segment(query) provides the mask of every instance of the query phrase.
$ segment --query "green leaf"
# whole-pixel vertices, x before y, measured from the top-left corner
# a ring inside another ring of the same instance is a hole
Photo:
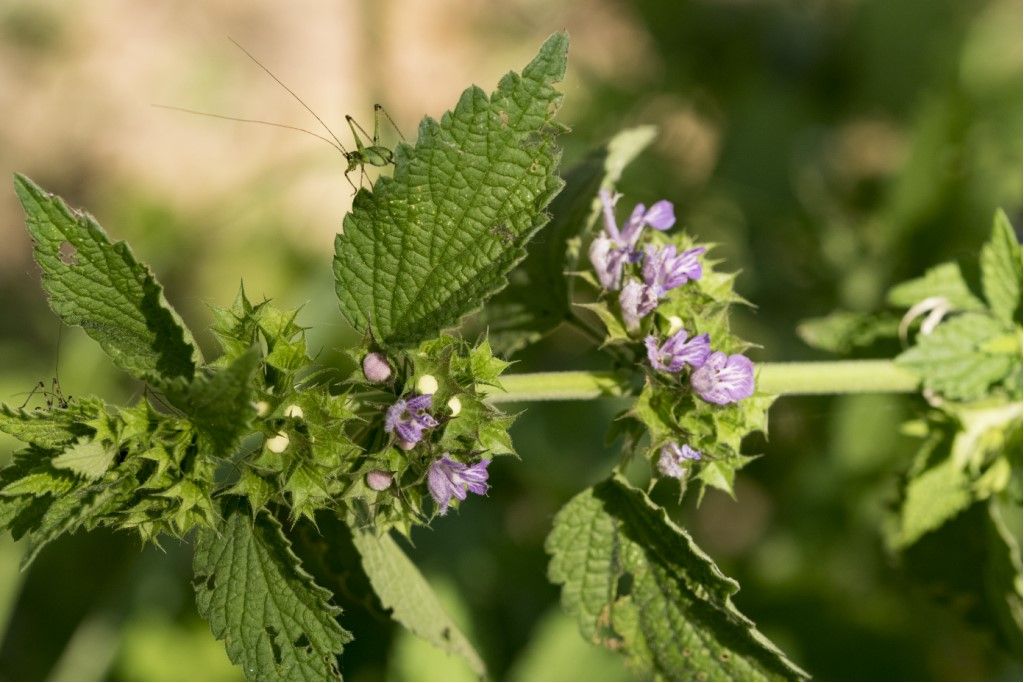
[[[430,585],[390,535],[377,536],[370,532],[353,531],[353,541],[362,558],[362,566],[383,606],[390,610],[393,618],[414,634],[446,652],[463,658],[475,673],[482,678],[486,673],[484,663],[466,637],[444,609]]]
[[[85,418],[81,413],[62,410],[42,411],[27,411],[0,404],[0,430],[24,442],[35,444],[41,447],[58,449],[87,432],[81,422]]]
[[[52,465],[59,469],[68,469],[79,475],[91,480],[98,479],[110,468],[118,449],[113,445],[97,439],[78,441],[52,460]]]
[[[870,345],[880,339],[897,337],[898,333],[899,321],[891,316],[866,314],[844,311],[837,311],[823,317],[804,320],[797,326],[797,332],[801,339],[811,347],[839,354],[847,354],[856,348]]]
[[[737,610],[730,599],[739,586],[723,574],[683,530],[670,521],[664,511],[619,477],[580,493],[559,512],[545,547],[552,556],[549,572],[551,580],[562,585],[563,606],[577,617],[583,637],[624,653],[632,665],[648,675],[671,680],[785,680],[806,678],[807,674],[789,660],[755,628],[753,623]]]
[[[64,534],[72,533],[90,524],[116,507],[118,495],[122,492],[119,487],[101,484],[87,485],[60,496],[55,499],[28,534],[26,552],[22,559],[22,568],[28,567],[47,544]]]
[[[556,173],[560,152],[553,139],[561,127],[553,121],[561,98],[552,86],[564,76],[568,36],[561,32],[549,38],[522,74],[508,73],[490,98],[477,86],[465,91],[455,109],[436,121],[427,117],[421,124],[416,146],[398,145],[393,177],[378,179],[372,193],[359,192],[336,240],[334,267],[342,314],[360,331],[369,330],[380,344],[414,344],[453,324],[506,285],[506,275],[525,255],[525,244],[548,219],[543,210],[563,185]]]
[[[900,517],[900,529],[894,547],[905,547],[915,542],[926,533],[934,530],[970,506],[974,501],[970,486],[971,482],[969,475],[950,458],[909,481]]]
[[[565,320],[570,311],[570,282],[564,273],[575,268],[575,260],[569,253],[570,241],[590,230],[600,214],[600,203],[596,195],[602,187],[612,188],[618,181],[622,172],[650,143],[656,135],[655,127],[645,126],[622,131],[565,174],[565,188],[551,204],[552,219],[534,238],[527,257],[509,277],[509,286],[493,299],[486,309],[485,321],[495,347],[500,353],[507,356],[526,345],[535,342]]]
[[[1009,354],[1002,349],[993,354],[986,347],[1002,340],[1008,335],[1004,324],[987,315],[975,313],[967,313],[943,322],[930,335],[919,335],[915,345],[896,358],[897,363],[920,375],[926,388],[939,393],[949,399],[967,401],[984,397],[991,385],[1005,380],[1014,369],[1020,367],[1020,351],[1011,345]]]
[[[210,622],[215,637],[223,640],[230,659],[241,667],[248,680],[340,680],[337,659],[345,644],[351,641],[351,635],[337,623],[340,610],[330,602],[330,593],[317,585],[301,566],[276,520],[262,513],[254,521],[247,512],[237,509],[228,513],[219,532],[203,531],[199,537],[194,558],[195,586],[199,613]]]
[[[991,309],[998,318],[1010,323],[1016,320],[1015,314],[1021,304],[1022,264],[1021,246],[1005,213],[1000,210],[995,214],[992,237],[982,248],[980,260],[983,291]]]
[[[986,306],[971,292],[964,280],[959,266],[952,262],[939,265],[928,270],[924,276],[900,284],[891,289],[888,295],[888,300],[891,305],[903,308],[909,308],[928,298],[939,297],[945,298],[954,309],[968,311],[982,311]]]
[[[42,283],[52,309],[67,325],[80,325],[121,368],[140,379],[179,378],[190,379],[202,359],[190,333],[165,299],[162,288],[148,268],[137,261],[125,242],[111,243],[102,228],[89,214],[69,209],[61,199],[44,191],[25,176],[15,175],[15,188],[27,216],[27,228],[34,241],[34,256],[42,271]]]

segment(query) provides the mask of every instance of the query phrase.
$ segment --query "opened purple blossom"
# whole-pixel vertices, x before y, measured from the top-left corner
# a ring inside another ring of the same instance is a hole
[[[711,352],[710,345],[710,338],[707,333],[687,339],[688,332],[681,328],[659,345],[657,337],[650,335],[645,338],[648,360],[653,368],[662,372],[675,373],[680,372],[687,364],[692,368],[698,368],[703,365]]]
[[[740,354],[728,355],[717,351],[710,354],[702,366],[693,372],[690,379],[691,387],[703,400],[720,405],[729,404],[748,397],[754,393],[754,367],[752,361]]]
[[[706,251],[706,247],[696,247],[679,253],[674,245],[668,245],[660,248],[647,246],[643,268],[643,276],[645,283],[655,291],[658,297],[662,297],[667,292],[692,280],[699,280],[702,275],[702,267],[698,257]]]
[[[680,445],[675,442],[670,442],[661,448],[660,454],[657,464],[658,471],[665,476],[676,478],[682,478],[687,472],[685,465],[688,461],[696,461],[701,460],[703,454],[687,445]]]
[[[385,418],[385,431],[395,437],[401,447],[407,450],[416,445],[423,437],[423,432],[438,425],[437,421],[426,411],[431,407],[432,397],[428,395],[414,395],[407,398],[399,398],[393,405],[388,408]]]
[[[429,491],[438,507],[440,515],[445,515],[453,497],[460,501],[465,500],[468,492],[484,496],[488,490],[488,467],[490,460],[482,460],[470,466],[455,460],[446,452],[428,467],[427,481]]]
[[[603,188],[599,193],[604,219],[604,231],[590,244],[589,257],[603,288],[607,290],[617,290],[620,286],[624,264],[628,262],[636,262],[640,256],[636,246],[645,226],[650,226],[658,230],[666,230],[675,224],[674,210],[671,203],[666,200],[657,201],[649,210],[642,204],[637,204],[627,222],[620,231],[614,215],[614,207],[621,195],[614,194]]]
[[[631,279],[623,288],[620,293],[619,300],[622,316],[628,330],[633,331],[638,329],[641,319],[657,308],[658,298],[654,290],[636,279]]]

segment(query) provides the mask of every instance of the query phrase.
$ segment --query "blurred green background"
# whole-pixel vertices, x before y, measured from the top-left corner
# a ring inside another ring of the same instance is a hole
[[[277,129],[200,118],[151,107],[158,103],[311,127],[309,116],[226,40],[230,35],[254,52],[322,116],[342,128],[346,112],[368,123],[373,102],[382,102],[408,136],[422,114],[439,115],[471,81],[490,88],[508,68],[521,67],[548,33],[566,27],[573,38],[563,120],[574,130],[564,138],[567,164],[623,126],[655,122],[662,135],[623,179],[628,201],[674,200],[682,226],[718,244],[729,265],[743,270],[738,290],[759,307],[741,314],[740,333],[762,345],[758,361],[821,358],[797,339],[796,322],[838,308],[872,310],[888,286],[946,258],[972,261],[999,206],[1019,228],[1021,213],[1021,3],[1017,0],[638,1],[414,0],[231,2],[0,0],[0,176],[18,170],[90,211],[152,267],[210,355],[207,303],[228,303],[242,278],[250,292],[302,310],[320,361],[333,366],[354,337],[336,308],[330,271],[332,239],[351,200],[341,157],[314,139]],[[896,432],[916,404],[905,398],[782,399],[773,410],[771,440],[737,482],[737,502],[717,494],[683,515],[699,542],[743,587],[737,605],[806,669],[823,679],[1021,679],[1021,645],[1002,646],[991,625],[973,618],[965,598],[934,589],[884,549],[880,530],[914,446]],[[557,609],[557,590],[546,583],[542,544],[554,512],[577,491],[605,476],[616,455],[602,437],[618,405],[607,403],[530,405],[512,434],[523,460],[495,463],[492,494],[414,536],[413,554],[480,648],[496,679],[629,679],[616,658],[584,643]],[[64,539],[45,550],[30,571],[19,573],[20,547],[0,541],[0,679],[234,679],[238,675],[193,609],[189,547],[175,542],[143,550],[133,538],[97,533]],[[139,392],[78,329],[60,329],[44,300],[13,192],[0,189],[0,400],[19,405],[34,384],[58,374],[64,393],[125,401]],[[447,679],[468,676],[457,662],[394,630],[381,616],[353,607],[342,621],[358,638],[344,653],[346,678]],[[600,367],[603,361],[568,330],[521,354],[516,371]],[[968,562],[952,548],[943,562]],[[15,444],[2,440],[0,457],[7,458]]]

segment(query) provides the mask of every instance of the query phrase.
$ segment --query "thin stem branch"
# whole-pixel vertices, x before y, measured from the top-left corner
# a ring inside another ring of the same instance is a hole
[[[758,365],[757,386],[760,392],[783,395],[814,395],[860,393],[910,393],[919,390],[919,378],[888,360],[856,360],[851,361],[785,363],[763,363]],[[505,390],[488,389],[489,400],[495,403],[555,400],[588,400],[606,397],[621,397],[630,395],[634,390],[627,378],[620,374],[604,371],[570,371],[515,374],[506,376],[501,380]]]

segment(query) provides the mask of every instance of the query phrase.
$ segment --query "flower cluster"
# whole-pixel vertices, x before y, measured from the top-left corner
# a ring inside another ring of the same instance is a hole
[[[428,489],[442,516],[446,514],[452,498],[462,501],[466,499],[468,492],[484,496],[488,490],[488,467],[491,460],[484,459],[470,466],[455,460],[446,452],[429,466],[427,477]]]
[[[681,445],[676,442],[671,442],[662,447],[657,465],[659,472],[665,476],[680,479],[686,475],[687,471],[685,464],[689,461],[698,461],[702,459],[701,453],[687,445]]]
[[[679,373],[688,365],[691,370],[690,385],[696,394],[709,403],[724,405],[736,402],[752,395],[754,391],[754,364],[746,357],[740,354],[727,355],[719,351],[711,351],[709,335],[705,334],[688,338],[688,332],[681,328],[660,344],[656,336],[650,335],[645,338],[648,361],[655,370],[672,374]]]
[[[679,252],[674,245],[659,247],[650,245],[642,253],[637,245],[646,226],[664,232],[675,224],[674,206],[666,200],[658,201],[648,209],[644,204],[637,204],[625,225],[619,230],[614,214],[614,206],[621,197],[603,189],[599,194],[603,209],[604,229],[591,245],[588,255],[604,290],[619,291],[619,304],[626,327],[631,331],[638,329],[642,319],[653,311],[668,292],[702,276],[702,267],[698,257],[705,252],[705,247],[698,247]],[[630,276],[623,285],[624,266],[642,262],[641,279]]]

